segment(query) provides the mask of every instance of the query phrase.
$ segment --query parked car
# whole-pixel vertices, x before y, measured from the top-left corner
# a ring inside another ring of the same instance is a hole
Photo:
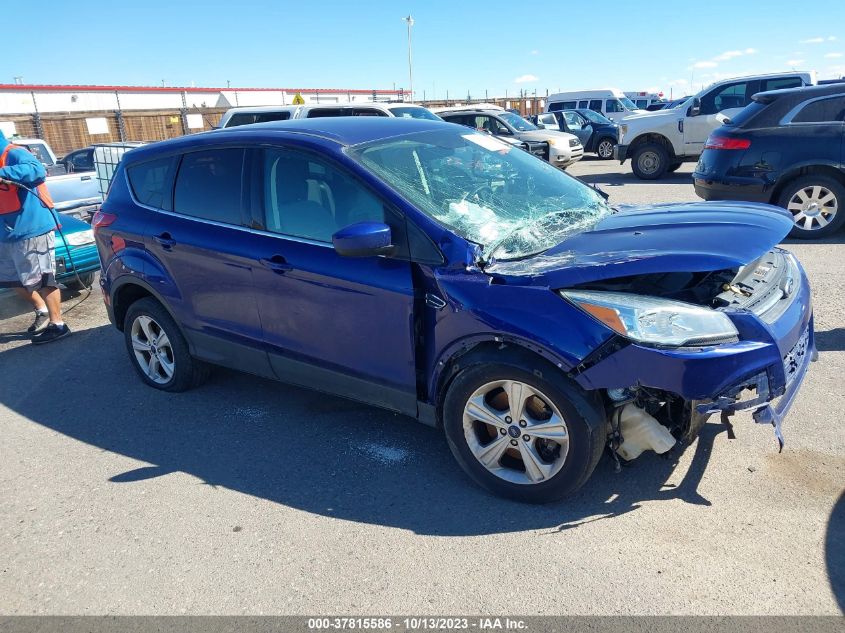
[[[725,125],[711,134],[693,175],[696,194],[707,200],[746,200],[780,205],[791,212],[794,222],[790,236],[805,239],[821,238],[837,231],[845,222],[845,83],[759,93],[753,96],[752,103]]]
[[[576,136],[582,144],[585,152],[596,153],[601,159],[609,159],[613,157],[613,151],[618,139],[618,125],[607,119],[600,114],[590,110],[580,111],[572,110],[543,113],[535,116],[532,121],[538,126],[570,133]]]
[[[607,118],[617,122],[628,116],[646,112],[639,108],[620,90],[613,88],[606,89],[573,91],[557,93],[548,96],[546,100],[546,112],[562,110],[590,109],[602,114]]]
[[[304,118],[347,116],[375,116],[440,120],[436,115],[426,108],[418,105],[402,102],[390,103],[368,102],[358,103],[277,106],[239,107],[229,109],[221,118],[218,128],[226,128],[249,124]]]
[[[103,267],[101,283],[109,318],[124,335],[128,358],[144,384],[165,391],[181,391],[201,384],[213,363],[392,409],[443,429],[457,461],[472,478],[494,493],[541,503],[573,492],[587,480],[607,445],[627,461],[649,448],[661,453],[695,436],[710,414],[749,409],[777,433],[815,355],[809,283],[796,257],[775,247],[793,225],[787,213],[768,205],[704,203],[664,205],[614,212],[598,193],[559,170],[485,134],[437,121],[339,118],[294,121],[187,136],[134,149],[123,157],[107,199],[92,223]]]
[[[729,79],[715,83],[677,107],[664,109],[626,118],[620,125],[620,139],[616,149],[616,155],[621,164],[630,157],[634,174],[639,178],[649,180],[658,179],[668,172],[675,172],[683,162],[696,160],[703,150],[704,143],[708,135],[749,103],[753,94],[761,91],[810,85],[815,82],[815,72],[790,72]]]
[[[73,289],[80,290],[84,287],[91,287],[97,272],[100,268],[100,262],[91,226],[87,223],[76,218],[68,216],[60,216],[61,232],[55,231],[56,280]]]
[[[666,101],[661,101],[659,102],[655,102],[648,105],[645,109],[647,111],[656,111],[664,109],[670,103]]]
[[[500,138],[515,139],[526,142],[547,144],[541,157],[557,167],[564,169],[582,158],[584,149],[578,138],[571,134],[540,128],[519,116],[499,108],[482,109],[468,107],[462,110],[439,111],[440,117],[447,122],[460,124]]]
[[[63,165],[67,173],[84,172],[94,171],[94,147],[88,147],[82,149],[74,150],[58,160],[59,164]]]
[[[56,209],[61,213],[84,219],[90,218],[102,202],[102,196],[99,189],[95,173],[91,171],[68,173],[64,165],[58,161],[51,147],[44,141],[40,139],[13,137],[10,141],[27,149],[42,162],[48,174],[46,183]]]

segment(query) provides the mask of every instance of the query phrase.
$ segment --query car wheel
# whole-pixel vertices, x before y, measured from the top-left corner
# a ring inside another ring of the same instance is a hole
[[[669,162],[668,153],[664,147],[655,143],[650,143],[639,146],[634,152],[632,158],[632,170],[639,179],[652,180],[660,178],[666,172]]]
[[[551,368],[524,368],[515,364],[486,363],[471,366],[459,373],[448,390],[444,403],[443,415],[444,429],[451,451],[465,472],[480,485],[495,494],[524,502],[543,503],[559,499],[575,491],[585,483],[596,466],[606,442],[604,413],[579,387]]]
[[[794,226],[790,233],[791,237],[802,239],[815,239],[824,237],[838,230],[845,222],[845,186],[833,178],[822,175],[808,175],[789,183],[783,190],[778,203],[787,209],[793,216]]]
[[[77,279],[76,275],[65,284],[70,290],[81,291],[91,287],[94,283],[96,272],[81,273]]]
[[[668,167],[666,171],[672,173],[676,172],[680,167],[682,164],[682,162],[677,162],[668,166]]]
[[[612,158],[615,144],[612,139],[608,138],[603,138],[598,144],[596,148],[596,152],[599,158],[607,160]]]
[[[151,298],[143,298],[132,304],[127,311],[124,323],[124,331],[125,341],[130,358],[135,369],[143,381],[150,386],[164,391],[177,392],[185,391],[202,383],[209,374],[208,366],[190,355],[188,345],[175,322],[159,302]]]

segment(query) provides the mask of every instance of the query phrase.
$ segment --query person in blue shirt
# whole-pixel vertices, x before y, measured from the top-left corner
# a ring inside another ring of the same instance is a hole
[[[45,184],[46,168],[27,149],[11,144],[0,130],[0,287],[11,287],[35,307],[35,320],[28,330],[34,344],[52,342],[70,334],[70,330],[62,319],[60,289],[55,277],[56,270],[54,230],[56,226],[50,197]]]

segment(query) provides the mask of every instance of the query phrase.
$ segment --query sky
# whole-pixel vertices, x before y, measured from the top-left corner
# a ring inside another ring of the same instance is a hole
[[[65,84],[203,86],[310,88],[409,89],[406,15],[413,15],[412,42],[414,92],[417,99],[476,98],[581,89],[615,87],[627,91],[660,91],[678,98],[720,79],[746,74],[787,70],[816,70],[820,79],[845,76],[845,0],[710,0],[706,2],[637,0],[563,0],[525,4],[495,0],[320,0],[246,0],[224,2],[217,0],[44,0],[39,3],[1,0],[6,27],[0,83]]]

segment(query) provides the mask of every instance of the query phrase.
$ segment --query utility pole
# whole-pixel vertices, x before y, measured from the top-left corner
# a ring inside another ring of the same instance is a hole
[[[409,90],[410,100],[412,103],[414,98],[413,87],[412,60],[412,48],[411,29],[415,22],[411,14],[403,18],[407,25],[408,51],[408,61],[409,83]]]

